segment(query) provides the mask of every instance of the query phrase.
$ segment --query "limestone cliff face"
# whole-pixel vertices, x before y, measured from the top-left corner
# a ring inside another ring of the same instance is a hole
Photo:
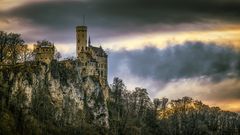
[[[9,79],[12,84],[10,96],[10,102],[17,104],[22,111],[26,114],[33,113],[34,117],[35,116],[43,121],[48,121],[50,120],[55,122],[62,126],[67,125],[80,125],[83,121],[91,124],[95,124],[99,126],[105,127],[109,127],[108,120],[108,110],[106,104],[106,100],[109,87],[101,84],[99,79],[92,76],[82,77],[79,72],[81,67],[77,66],[77,62],[73,61],[60,62],[54,62],[49,65],[42,63],[34,63],[27,65],[21,65],[19,69],[12,71],[8,71]]]

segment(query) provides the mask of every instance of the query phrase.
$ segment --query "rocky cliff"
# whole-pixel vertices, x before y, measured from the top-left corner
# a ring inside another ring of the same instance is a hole
[[[3,106],[7,106],[19,115],[27,116],[30,121],[36,121],[39,123],[51,123],[57,127],[64,127],[68,126],[79,127],[86,123],[103,128],[109,128],[108,117],[108,111],[106,103],[107,94],[109,90],[108,84],[101,84],[99,79],[94,76],[83,77],[79,72],[81,67],[79,66],[77,61],[68,60],[70,61],[58,62],[55,61],[50,64],[32,62],[18,65],[13,68],[2,68],[1,73],[1,83],[5,86],[1,91],[5,92],[6,97],[2,104]]]

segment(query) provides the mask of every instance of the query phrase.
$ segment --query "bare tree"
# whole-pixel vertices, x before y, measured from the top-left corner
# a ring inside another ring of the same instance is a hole
[[[22,47],[26,46],[25,45],[24,43],[25,43],[23,39],[21,39],[20,34],[13,33],[9,33],[8,36],[8,40],[9,38],[8,43],[9,47],[8,49],[10,54],[10,58],[11,64],[14,64],[12,65],[16,64],[19,58],[20,57],[18,57],[21,52],[22,54]]]
[[[61,53],[56,50],[55,49],[54,60],[55,58],[58,62],[61,57],[62,59],[62,57]]]
[[[21,62],[32,61],[33,59],[33,51],[30,49],[29,49],[27,45],[25,45],[17,49],[21,50],[20,51],[18,58],[19,60],[17,61]]]
[[[8,39],[7,40],[8,37],[6,32],[0,31],[0,61],[2,64],[4,60],[6,56],[7,41]]]
[[[3,64],[16,64],[19,60],[19,62],[23,62],[23,54],[26,53],[27,47],[27,46],[28,45],[24,44],[24,40],[22,39],[20,34],[12,33],[8,33],[1,31],[0,32],[0,62]]]

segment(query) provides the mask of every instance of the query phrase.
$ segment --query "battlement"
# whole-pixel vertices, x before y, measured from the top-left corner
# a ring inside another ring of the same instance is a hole
[[[77,26],[76,29],[76,31],[81,31],[82,30],[87,31],[87,26]]]

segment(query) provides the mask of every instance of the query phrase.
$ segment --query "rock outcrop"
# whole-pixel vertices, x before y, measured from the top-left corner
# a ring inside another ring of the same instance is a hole
[[[91,124],[95,124],[101,127],[105,128],[109,128],[108,117],[108,111],[107,107],[106,102],[107,95],[109,88],[107,84],[101,84],[99,79],[93,76],[82,77],[79,72],[81,67],[78,66],[77,61],[68,60],[70,61],[58,62],[55,61],[48,65],[43,63],[26,63],[22,65],[19,65],[14,68],[5,69],[5,71],[3,71],[3,75],[7,83],[10,83],[9,92],[9,104],[13,104],[17,106],[25,115],[30,114],[35,117],[42,122],[47,121],[52,121],[60,126],[70,125],[71,126],[78,126],[85,122]]]

